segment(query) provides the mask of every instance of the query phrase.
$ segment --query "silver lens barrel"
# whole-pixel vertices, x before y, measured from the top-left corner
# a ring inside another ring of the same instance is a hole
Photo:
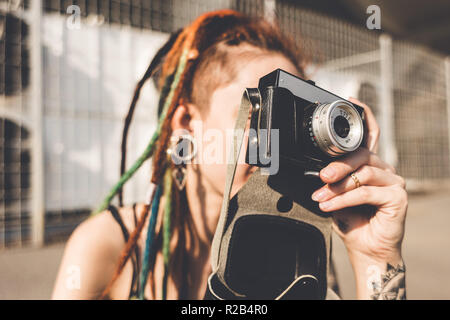
[[[312,115],[311,127],[315,137],[315,141],[320,149],[327,154],[334,157],[356,150],[362,143],[364,132],[363,121],[359,113],[351,103],[343,100],[337,100],[331,103],[327,103],[318,105]]]

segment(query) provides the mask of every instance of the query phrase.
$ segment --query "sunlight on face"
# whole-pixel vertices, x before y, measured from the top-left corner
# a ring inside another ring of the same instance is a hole
[[[202,132],[216,132],[224,137],[234,129],[236,117],[243,93],[246,88],[254,88],[258,86],[259,79],[278,68],[282,69],[292,74],[299,75],[296,67],[285,57],[280,54],[273,53],[247,60],[240,63],[238,75],[236,79],[231,83],[223,87],[216,89],[211,95],[209,108],[209,112],[202,118]],[[223,160],[213,164],[201,160],[198,169],[204,179],[206,179],[213,190],[218,193],[223,193],[224,183],[225,185],[227,150],[225,144],[220,144],[219,157]],[[257,168],[244,163],[247,141],[244,140],[240,155],[239,164],[237,168],[233,186],[232,195],[246,182],[250,174]],[[196,140],[202,139],[203,153],[198,155],[203,157],[212,156],[206,151],[213,149],[209,145],[213,143],[217,143],[216,139],[211,139],[196,135]]]

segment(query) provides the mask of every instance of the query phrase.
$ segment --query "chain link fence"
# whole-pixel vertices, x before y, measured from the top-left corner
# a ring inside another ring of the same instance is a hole
[[[263,15],[276,20],[284,31],[298,40],[311,56],[310,76],[319,85],[344,97],[354,96],[371,106],[381,127],[380,154],[411,182],[410,186],[428,189],[450,180],[449,140],[447,107],[450,77],[443,56],[413,44],[392,40],[388,36],[304,9],[293,3],[284,1],[188,0],[117,1],[113,0],[68,1],[64,0],[26,1],[0,0],[0,248],[49,242],[65,238],[101,200],[111,186],[119,177],[120,143],[122,124],[134,86],[158,48],[165,42],[169,33],[187,24],[203,12],[228,7],[252,15]],[[144,89],[130,134],[129,162],[136,158],[144,148],[155,127],[157,91],[150,82]],[[143,200],[150,169],[147,164],[126,187],[125,203]]]
[[[406,177],[414,180],[416,188],[422,184],[431,187],[430,183],[438,184],[450,178],[448,111],[449,98],[447,94],[449,89],[446,85],[446,65],[444,57],[424,48],[412,44],[395,41],[393,46],[394,68],[395,129],[395,142],[397,147],[399,160],[398,167],[399,172]]]
[[[311,76],[317,84],[344,97],[353,96],[368,104],[374,112],[381,128],[380,151],[381,156],[396,167],[400,175],[406,177],[410,191],[430,190],[450,181],[448,97],[449,88],[446,82],[446,72],[448,73],[444,56],[426,48],[413,44],[391,39],[361,26],[356,26],[300,8],[290,3],[277,1],[277,17],[280,24],[286,32],[299,38],[314,55]]]

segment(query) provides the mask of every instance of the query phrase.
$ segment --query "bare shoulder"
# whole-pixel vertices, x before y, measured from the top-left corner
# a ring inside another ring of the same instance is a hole
[[[90,217],[80,224],[74,231],[67,242],[55,285],[52,297],[55,299],[93,299],[99,296],[108,283],[112,276],[125,243],[122,231],[119,225],[109,211],[104,211],[94,216]],[[134,227],[134,219],[132,207],[119,208],[119,213],[127,229],[131,231]],[[78,279],[73,279],[70,277],[76,277],[78,274]]]
[[[90,217],[80,224],[74,231],[69,239],[66,247],[80,247],[83,251],[99,253],[103,253],[104,258],[110,257],[115,258],[118,254],[112,254],[122,250],[125,243],[122,231],[120,226],[109,211],[105,210],[97,215]],[[130,233],[135,227],[135,220],[133,212],[133,208],[131,206],[127,207],[122,207],[118,208],[119,214],[126,228]],[[143,204],[137,204],[136,209],[137,218],[138,220]],[[116,259],[113,259],[115,263]]]
[[[109,211],[106,210],[96,215],[88,218],[79,225],[73,232],[66,245],[66,251],[69,247],[71,249],[78,248],[88,252],[95,251],[108,252],[123,244],[124,240],[120,237],[121,233],[120,227],[114,219]],[[119,212],[123,212],[123,208],[119,208]],[[103,250],[107,248],[107,251]]]

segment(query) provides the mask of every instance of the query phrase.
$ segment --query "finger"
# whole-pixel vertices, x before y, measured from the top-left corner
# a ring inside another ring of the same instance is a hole
[[[334,183],[339,181],[347,176],[356,170],[363,165],[369,165],[375,167],[395,173],[395,168],[381,160],[377,155],[369,151],[367,148],[361,147],[356,151],[340,159],[329,164],[323,169],[320,172],[320,176],[322,180],[326,183]]]
[[[405,186],[405,182],[403,178],[399,176],[376,167],[373,167],[368,165],[364,165],[354,172],[361,185],[380,186],[400,185],[403,189]],[[319,189],[312,194],[312,199],[316,201],[326,201],[340,194],[347,192],[356,188],[355,182],[351,176],[348,176],[335,184],[328,184]]]
[[[358,105],[364,108],[365,114],[365,120],[367,128],[367,132],[364,144],[371,152],[377,153],[378,147],[378,143],[380,134],[380,130],[375,117],[370,107],[358,100],[354,98],[350,97],[349,101]]]
[[[382,206],[389,203],[392,205],[399,205],[402,203],[406,203],[406,190],[397,185],[387,187],[369,186],[363,186],[339,195],[327,201],[319,203],[319,206],[322,211],[328,212],[356,206],[366,204],[377,206]]]

